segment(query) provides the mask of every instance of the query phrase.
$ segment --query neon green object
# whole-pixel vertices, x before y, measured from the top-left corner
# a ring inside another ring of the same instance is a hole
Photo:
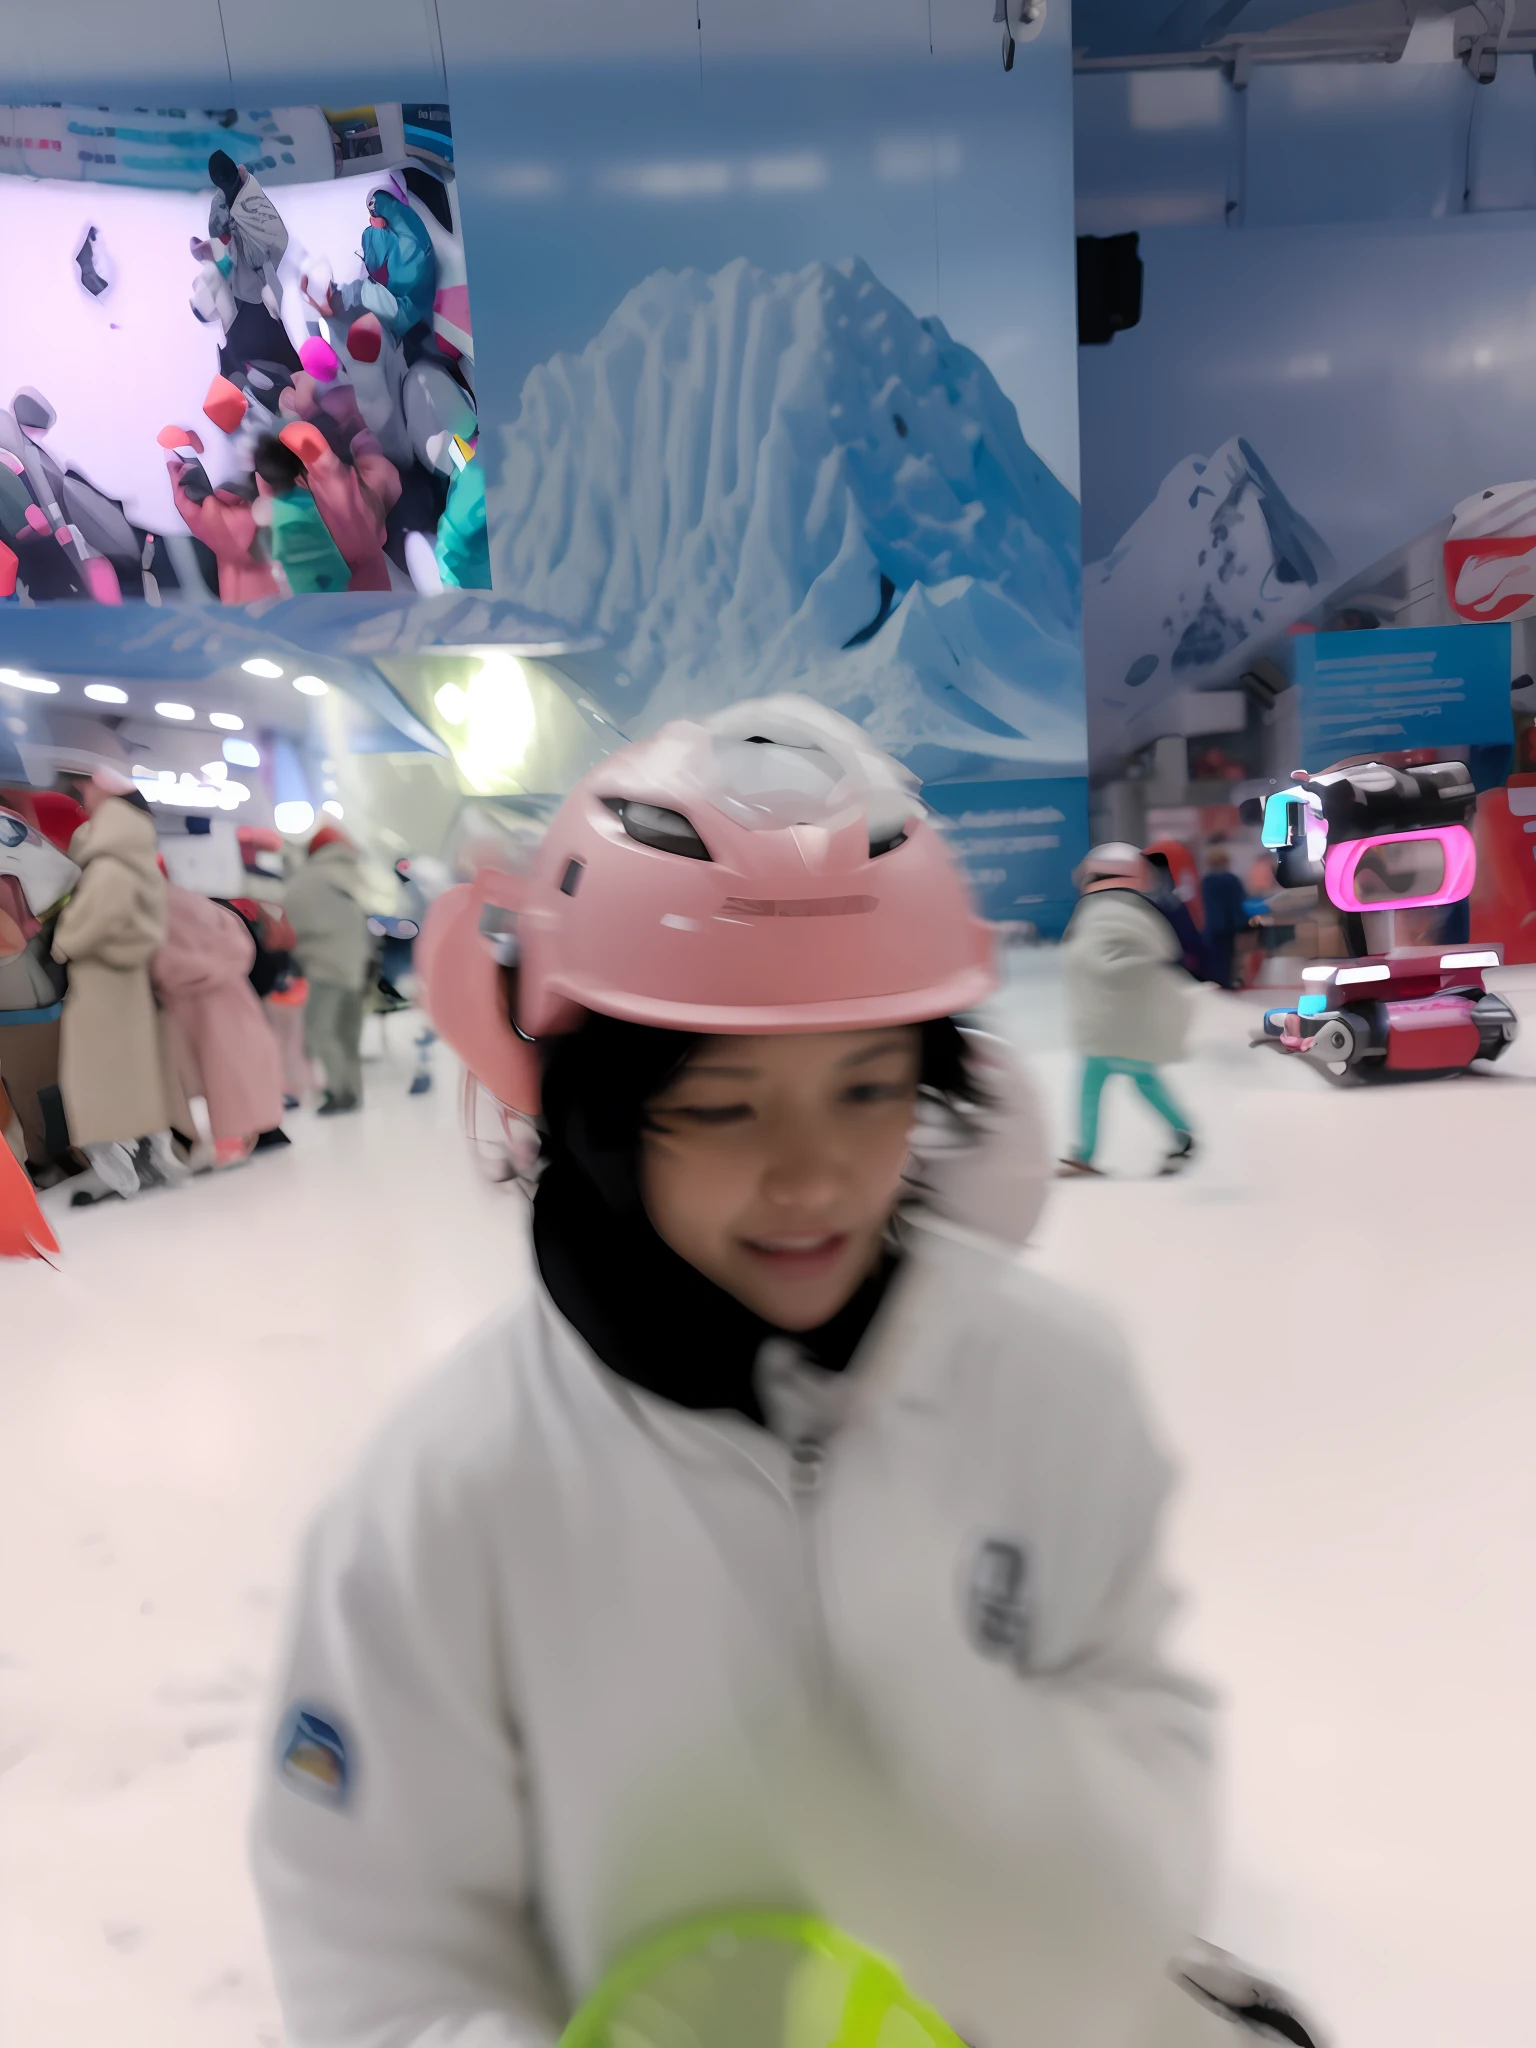
[[[560,2048],[964,2048],[957,2035],[937,2013],[913,1997],[890,1962],[823,1919],[794,1913],[739,1912],[699,1918],[664,1932],[623,1956],[573,2016],[561,2038]]]

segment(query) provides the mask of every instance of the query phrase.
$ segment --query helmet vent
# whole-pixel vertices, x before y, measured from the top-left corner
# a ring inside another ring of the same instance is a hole
[[[906,841],[908,835],[904,826],[877,838],[872,834],[870,838],[869,847],[870,858],[875,858],[892,850]]]
[[[640,844],[689,859],[709,861],[712,856],[688,818],[678,812],[637,801],[619,798],[604,798],[603,802],[618,817],[627,835]]]
[[[561,893],[574,898],[584,872],[585,863],[578,859],[569,860],[562,875],[559,886]]]

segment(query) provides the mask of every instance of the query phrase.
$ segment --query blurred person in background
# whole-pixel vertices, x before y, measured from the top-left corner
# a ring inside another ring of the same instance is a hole
[[[776,697],[614,754],[567,799],[538,858],[509,980],[499,1026],[542,1108],[544,1163],[532,1201],[533,1288],[409,1403],[309,1536],[277,1727],[254,1826],[257,1879],[292,2048],[552,2048],[573,2005],[641,1933],[746,1900],[822,1913],[890,1952],[918,1989],[986,2048],[1185,2048],[1225,2032],[1166,1980],[1201,1895],[1210,1757],[1208,1696],[1165,1662],[1160,1521],[1170,1479],[1121,1344],[1086,1305],[1017,1263],[1016,1179],[1042,1173],[1004,1114],[1011,1066],[956,1022],[994,986],[991,940],[903,773],[844,720],[805,699]],[[864,904],[872,915],[726,920],[707,914],[723,886]],[[1134,895],[1137,953],[1172,983],[1176,945],[1162,915]],[[808,877],[795,827],[830,824],[825,864]],[[971,1176],[973,1208],[956,1204],[948,1172]]]
[[[264,1136],[269,1144],[287,1142],[280,1130],[283,1092],[278,1048],[249,979],[255,946],[236,912],[200,894],[169,883],[166,898],[166,935],[151,963],[151,980],[162,1007],[188,1093],[204,1096],[215,1147],[214,1164],[219,1170],[244,1163]]]
[[[444,862],[432,855],[403,856],[394,866],[401,885],[403,915],[416,926],[419,935],[431,903],[452,884],[452,874]],[[409,1095],[418,1096],[429,1092],[433,1083],[432,1050],[436,1042],[436,1033],[423,1006],[419,1030],[414,1040],[417,1062],[408,1089]],[[408,964],[414,973],[414,944]],[[413,988],[413,998],[420,1004],[420,993]],[[389,965],[386,953],[385,972]]]
[[[1210,968],[1209,979],[1226,990],[1236,986],[1234,953],[1237,940],[1250,929],[1251,920],[1244,883],[1231,870],[1228,847],[1218,840],[1206,849],[1206,869],[1201,881],[1205,946]]]
[[[1176,889],[1168,856],[1154,847],[1143,852],[1149,877],[1147,897],[1167,919],[1179,941],[1181,965],[1195,980],[1209,979],[1203,936],[1187,905]]]
[[[38,1185],[51,1185],[66,1175],[70,1147],[59,1086],[60,1033],[66,970],[52,955],[54,928],[60,906],[79,879],[80,869],[21,812],[0,803],[0,1076],[19,1121],[25,1163]]]
[[[284,841],[275,828],[243,827],[237,832],[248,893],[227,901],[249,930],[256,951],[249,977],[279,1049],[286,1110],[297,1108],[314,1083],[313,1069],[304,1049],[304,1010],[309,990],[296,958],[296,936],[284,907]]]
[[[1179,941],[1167,916],[1148,898],[1148,866],[1135,846],[1110,842],[1092,849],[1074,874],[1081,897],[1062,940],[1061,957],[1074,1045],[1083,1059],[1078,1143],[1060,1163],[1064,1176],[1099,1175],[1094,1164],[1102,1092],[1111,1075],[1125,1075],[1168,1126],[1172,1140],[1160,1171],[1168,1175],[1182,1170],[1194,1156],[1195,1142],[1185,1114],[1168,1091],[1159,1068],[1184,1056],[1188,1030],[1190,981],[1182,966]]]
[[[310,841],[306,860],[286,884],[284,907],[294,933],[297,958],[309,987],[304,1010],[304,1048],[308,1057],[318,1062],[325,1076],[325,1092],[318,1114],[327,1115],[354,1111],[361,1102],[361,1041],[365,992],[370,979],[375,947],[363,906],[358,849],[338,827],[327,824]]]
[[[61,1023],[60,1084],[72,1139],[86,1154],[104,1193],[131,1200],[142,1185],[180,1185],[189,1171],[173,1149],[161,1036],[148,966],[165,937],[166,883],[157,863],[155,826],[148,806],[127,778],[104,768],[82,790],[88,820],[71,842],[70,856],[83,872],[54,926],[53,956],[70,967]],[[72,1199],[81,1205],[94,1198],[82,1189]]]

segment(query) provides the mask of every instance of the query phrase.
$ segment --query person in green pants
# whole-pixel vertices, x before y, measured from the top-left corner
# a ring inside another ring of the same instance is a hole
[[[1171,1143],[1161,1169],[1166,1175],[1182,1170],[1194,1156],[1195,1141],[1186,1116],[1164,1083],[1159,1067],[1184,1057],[1192,982],[1180,963],[1180,945],[1170,924],[1145,893],[1150,878],[1143,856],[1134,846],[1112,843],[1093,848],[1074,874],[1081,897],[1062,941],[1062,958],[1074,1044],[1083,1057],[1078,1143],[1059,1166],[1063,1176],[1099,1175],[1095,1164],[1101,1094],[1111,1074],[1125,1074],[1170,1129]]]

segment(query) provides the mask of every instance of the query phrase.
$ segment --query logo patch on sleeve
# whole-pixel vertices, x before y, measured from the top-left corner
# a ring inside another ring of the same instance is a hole
[[[338,1809],[346,1804],[351,1790],[352,1770],[345,1739],[338,1727],[308,1707],[294,1705],[285,1716],[276,1746],[279,1775],[296,1793],[316,1803]]]
[[[1011,1540],[990,1539],[982,1541],[973,1557],[967,1597],[966,1628],[974,1648],[986,1657],[1010,1661],[1022,1669],[1029,1661],[1031,1610],[1028,1583],[1028,1559],[1022,1547]]]

